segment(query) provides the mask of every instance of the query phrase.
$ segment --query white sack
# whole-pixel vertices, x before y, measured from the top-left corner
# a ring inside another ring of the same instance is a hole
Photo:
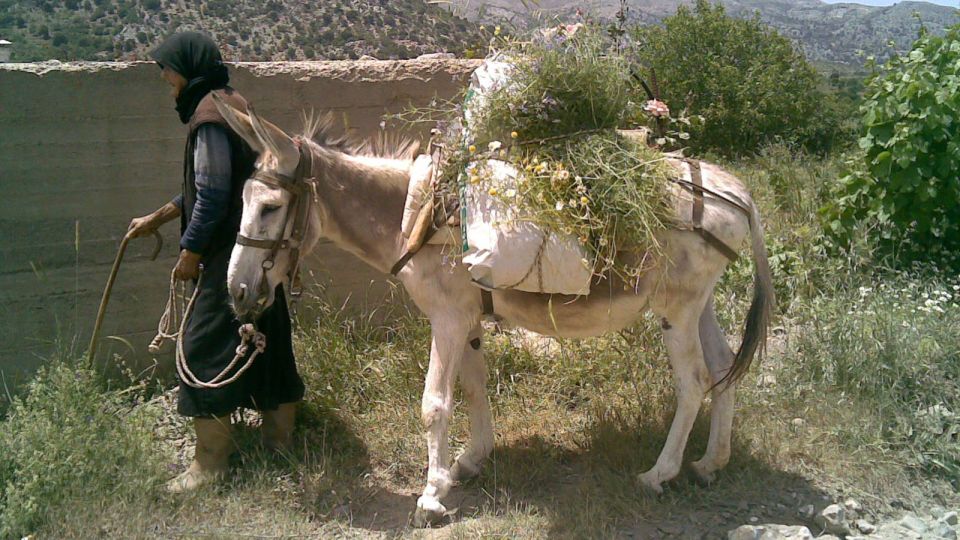
[[[527,292],[588,295],[593,272],[585,251],[574,236],[550,232],[544,245],[544,231],[532,223],[519,219],[515,209],[499,198],[488,193],[489,187],[496,187],[501,194],[517,187],[517,170],[511,163],[497,160],[489,160],[482,163],[488,168],[491,181],[475,185],[468,183],[466,190],[466,219],[462,226],[466,228],[467,249],[462,260],[477,283],[486,288],[510,288]]]

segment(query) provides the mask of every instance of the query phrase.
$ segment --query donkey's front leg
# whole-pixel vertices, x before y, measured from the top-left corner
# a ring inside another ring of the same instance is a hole
[[[453,383],[460,366],[464,345],[471,325],[440,318],[432,322],[433,335],[430,360],[422,400],[421,418],[425,428],[428,452],[428,466],[427,485],[418,501],[414,521],[415,526],[423,526],[438,521],[444,517],[446,510],[440,501],[448,492],[452,484],[450,469],[448,426],[453,410]]]
[[[464,351],[460,373],[460,378],[464,399],[468,408],[470,427],[470,438],[467,448],[457,458],[452,470],[453,479],[459,481],[475,476],[479,473],[482,464],[492,451],[494,443],[494,436],[491,411],[486,389],[487,372],[482,349],[483,327],[478,323],[470,333]]]

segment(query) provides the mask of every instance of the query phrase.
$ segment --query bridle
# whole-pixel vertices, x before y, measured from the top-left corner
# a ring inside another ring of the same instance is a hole
[[[293,176],[288,176],[272,171],[258,171],[250,178],[272,187],[280,188],[289,192],[292,196],[281,230],[279,239],[265,239],[251,238],[238,233],[236,240],[237,245],[270,250],[267,256],[262,263],[263,278],[261,284],[269,295],[269,284],[266,273],[274,267],[277,254],[282,250],[290,250],[291,265],[287,276],[292,300],[296,300],[301,292],[299,274],[300,257],[311,205],[310,194],[316,197],[316,178],[312,175],[313,163],[309,143],[299,137],[293,140],[299,149],[299,160]],[[293,220],[290,236],[286,237],[286,231],[292,215]]]

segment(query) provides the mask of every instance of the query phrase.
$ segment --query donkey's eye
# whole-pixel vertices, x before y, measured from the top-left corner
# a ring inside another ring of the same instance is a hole
[[[264,217],[268,216],[274,213],[282,207],[278,205],[264,205],[261,212],[261,216]]]

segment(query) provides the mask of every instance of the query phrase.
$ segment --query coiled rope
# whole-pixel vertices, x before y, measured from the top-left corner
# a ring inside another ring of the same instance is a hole
[[[185,328],[200,290],[203,274],[201,267],[196,286],[186,305],[183,305],[186,297],[186,282],[181,282],[178,288],[174,272],[171,273],[169,294],[166,307],[159,321],[157,334],[148,347],[149,351],[154,354],[158,353],[164,340],[172,340],[176,342],[175,363],[179,378],[188,386],[199,389],[216,389],[231,384],[252,366],[257,356],[265,351],[266,343],[266,336],[257,330],[252,323],[243,324],[239,329],[240,343],[235,350],[235,357],[219,374],[209,381],[202,381],[189,369],[183,350],[183,337]],[[227,378],[228,375],[247,354],[252,340],[255,350],[233,375]]]

